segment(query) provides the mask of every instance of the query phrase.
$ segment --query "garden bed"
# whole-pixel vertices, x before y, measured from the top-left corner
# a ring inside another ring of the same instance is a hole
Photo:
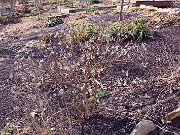
[[[180,26],[172,24],[168,26],[156,28],[154,39],[148,39],[140,41],[124,40],[119,43],[119,47],[123,47],[128,44],[134,46],[141,46],[143,43],[146,51],[142,53],[140,58],[132,62],[134,63],[122,64],[114,64],[103,72],[100,76],[103,84],[108,87],[110,93],[100,98],[97,105],[94,113],[88,117],[85,121],[78,123],[74,121],[71,123],[73,128],[72,131],[74,135],[87,134],[91,135],[95,134],[106,135],[112,134],[119,135],[119,134],[126,135],[130,134],[137,123],[143,119],[148,119],[153,121],[157,125],[163,128],[158,128],[148,135],[169,135],[180,132],[179,122],[176,118],[171,125],[164,124],[162,120],[165,115],[178,107],[180,99],[179,88],[172,87],[170,88],[166,85],[162,84],[160,85],[156,85],[158,77],[169,77],[180,65],[180,43],[179,45],[180,37]],[[0,127],[3,128],[7,122],[18,126],[25,131],[24,126],[25,119],[22,118],[25,116],[25,110],[19,108],[23,106],[32,107],[38,105],[31,101],[27,100],[29,92],[24,95],[15,95],[18,93],[13,93],[12,87],[16,85],[21,79],[16,77],[11,78],[15,72],[13,67],[15,67],[14,60],[14,55],[18,55],[20,51],[24,51],[23,55],[29,57],[28,50],[32,48],[33,56],[38,59],[44,56],[42,52],[35,46],[38,45],[42,48],[43,44],[39,44],[39,40],[45,34],[44,38],[49,39],[48,32],[50,36],[57,32],[66,30],[66,26],[64,24],[58,25],[52,28],[44,28],[38,32],[31,32],[28,34],[21,34],[22,32],[26,32],[35,29],[31,28],[37,25],[44,26],[44,22],[37,21],[31,25],[28,23],[16,24],[10,25],[5,29],[1,28],[3,33],[4,31],[7,35],[11,35],[11,31],[20,38],[15,40],[8,38],[6,43],[2,44],[1,54],[0,67],[1,72],[0,75],[0,113],[1,111],[0,120],[1,120]],[[108,26],[110,21],[112,23],[117,22],[119,15],[110,12],[92,16],[85,14],[85,17],[88,18],[88,22]],[[51,110],[47,110],[49,114],[63,107],[63,103],[56,90],[48,87],[44,87],[41,92],[47,92],[47,96],[49,96],[49,101]],[[62,128],[65,135],[66,134],[70,133],[70,126],[69,122],[65,121],[63,126],[59,127],[60,120],[65,119],[60,117],[51,126],[58,131]],[[124,13],[125,22],[130,22],[135,17],[139,17],[139,12],[134,12],[130,13]],[[132,82],[134,79],[139,83],[131,88],[125,85]],[[74,14],[74,16],[70,14],[71,21],[75,18],[79,16],[79,14]],[[67,94],[65,98],[69,101],[69,90],[65,88]],[[21,32],[21,33],[14,27],[18,26]],[[55,39],[54,46],[57,46]],[[41,75],[40,72],[35,75]],[[58,52],[62,52],[61,48]],[[63,56],[63,52],[59,54]],[[43,93],[39,93],[38,97]],[[98,43],[98,38],[96,42]]]

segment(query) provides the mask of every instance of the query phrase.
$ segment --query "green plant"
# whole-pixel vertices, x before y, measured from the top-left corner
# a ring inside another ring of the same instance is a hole
[[[108,27],[108,31],[110,34],[110,38],[114,41],[118,40],[119,39],[126,38],[127,36],[127,31],[126,24],[121,22],[120,23],[118,22],[119,23],[114,23],[109,25]]]
[[[0,24],[5,24],[11,21],[10,18],[6,17],[0,17]]]
[[[63,21],[59,16],[55,16],[55,17],[50,18],[46,24],[46,27],[54,27],[55,26],[63,23]]]
[[[4,22],[4,20],[1,16],[0,18],[0,24],[3,24]]]
[[[14,125],[9,123],[1,130],[3,131],[0,131],[0,134],[2,135],[6,135],[13,134],[15,129]]]
[[[88,6],[86,10],[88,11],[86,12],[93,12],[97,11],[97,7],[93,6],[89,6],[89,8]]]
[[[135,7],[133,7],[125,9],[130,12],[137,12],[143,10],[143,9]]]
[[[0,53],[2,53],[5,49],[4,48],[0,48]]]
[[[148,11],[150,12],[154,12],[158,10],[154,8],[153,8],[149,8]]]
[[[97,91],[99,92],[95,95],[89,97],[88,100],[89,102],[93,102],[93,101],[98,99],[98,100],[102,98],[110,95],[110,91],[108,90],[99,90],[101,91]]]
[[[145,25],[145,24],[148,20],[145,18],[141,17],[136,19],[135,19],[132,21],[136,24],[140,24]]]
[[[141,40],[145,38],[153,38],[153,33],[146,24],[147,20],[148,19],[142,18],[137,18],[139,19],[134,19],[133,22],[131,22],[128,26],[128,37],[133,39],[136,40],[140,41]]]
[[[129,23],[121,22],[110,24],[108,28],[108,32],[110,35],[110,37],[113,41],[125,39],[127,38],[137,40],[139,41],[145,38],[153,38],[153,33],[149,28],[146,23],[147,23],[147,19],[143,18],[137,18],[139,19],[134,19],[133,21]]]
[[[69,0],[64,0],[64,4],[67,5],[69,4]]]
[[[101,98],[109,95],[110,93],[110,91],[108,90],[101,90],[103,91],[99,91],[97,94],[98,97]]]
[[[94,24],[88,24],[87,27],[87,35],[88,33],[87,38],[89,38],[94,35],[98,34],[98,26]]]
[[[152,11],[151,14],[154,15],[158,15],[162,13],[156,10],[154,11]]]

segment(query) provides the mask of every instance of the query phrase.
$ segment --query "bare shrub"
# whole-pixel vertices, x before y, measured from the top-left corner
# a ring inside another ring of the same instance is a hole
[[[126,45],[121,45],[121,42],[110,42],[107,37],[106,33],[99,31],[99,33],[88,36],[88,40],[82,40],[77,33],[79,27],[78,27],[64,31],[59,32],[57,37],[52,39],[56,39],[55,42],[42,42],[46,44],[35,45],[27,50],[25,49],[26,52],[30,52],[25,57],[20,54],[16,63],[16,71],[14,80],[16,83],[13,90],[16,99],[20,105],[19,109],[23,112],[22,122],[24,127],[29,127],[30,131],[35,134],[48,135],[56,133],[65,134],[76,134],[73,128],[75,123],[84,123],[95,110],[97,106],[98,100],[104,96],[108,96],[110,92],[110,88],[102,83],[101,76],[106,68],[108,68],[115,64],[126,64],[135,62],[139,57],[144,49],[144,46],[128,44]],[[44,57],[37,57],[38,53],[42,53]],[[35,51],[32,50],[36,47],[40,48]],[[72,35],[77,41],[72,40]]]

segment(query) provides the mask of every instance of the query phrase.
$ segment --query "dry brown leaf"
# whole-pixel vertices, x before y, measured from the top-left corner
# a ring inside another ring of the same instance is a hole
[[[180,117],[180,108],[177,109],[169,113],[165,116],[165,123],[171,123],[173,119],[178,118],[176,117]]]

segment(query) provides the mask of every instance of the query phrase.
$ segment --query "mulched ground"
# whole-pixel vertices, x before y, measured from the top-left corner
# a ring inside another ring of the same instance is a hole
[[[162,123],[163,116],[174,109],[178,107],[180,103],[180,98],[179,87],[176,92],[172,92],[166,87],[155,87],[153,83],[152,78],[170,73],[175,68],[180,66],[180,42],[179,44],[180,37],[177,35],[180,35],[180,26],[172,26],[165,28],[161,29],[157,34],[155,40],[150,40],[142,41],[147,44],[147,49],[146,54],[143,55],[143,60],[135,63],[135,65],[115,65],[110,69],[106,73],[106,75],[103,79],[108,82],[109,85],[111,85],[113,90],[111,94],[108,98],[103,99],[97,108],[97,113],[89,118],[89,119],[85,125],[84,132],[86,134],[101,134],[106,135],[117,134],[128,135],[133,129],[137,123],[143,119],[148,119],[152,121],[159,126],[164,128],[164,130],[158,129],[151,133],[150,135],[174,135],[173,131],[180,134],[180,129],[178,119],[177,119],[170,125],[166,125]],[[139,78],[147,80],[147,84],[133,89],[118,88],[116,83],[118,78],[125,76],[122,70],[126,70],[129,69],[130,75],[126,78],[134,78],[139,77]],[[145,68],[140,67],[140,62],[149,63]],[[160,61],[156,60],[161,57]],[[165,132],[166,128],[168,130]]]
[[[106,70],[106,74],[103,76],[104,83],[108,84],[112,89],[111,93],[108,97],[101,99],[97,107],[96,111],[84,124],[79,126],[75,126],[75,131],[78,130],[75,134],[102,135],[117,135],[121,134],[124,135],[128,135],[133,129],[137,123],[143,119],[147,119],[151,120],[156,124],[165,130],[159,128],[148,135],[172,135],[176,133],[180,134],[180,128],[179,119],[175,119],[172,124],[169,125],[163,124],[162,119],[164,115],[173,110],[177,108],[180,104],[180,100],[179,87],[174,91],[165,86],[159,87],[154,86],[153,79],[158,76],[168,75],[178,67],[180,66],[180,26],[171,26],[165,28],[159,29],[156,33],[155,40],[149,39],[150,40],[141,41],[147,46],[147,51],[143,55],[142,59],[135,62],[135,64],[127,65],[113,65],[113,67]],[[17,122],[20,117],[13,108],[18,104],[13,100],[13,96],[11,92],[12,87],[12,82],[7,81],[13,72],[13,55],[16,53],[12,50],[15,48],[11,46],[5,50],[0,52],[2,58],[0,62],[0,121],[0,128],[3,128],[6,123],[11,121]],[[125,88],[117,86],[117,78],[127,79],[131,80],[137,77],[148,82],[145,85],[136,87],[132,89]],[[103,17],[107,22],[112,16],[108,18],[105,14]],[[124,71],[129,70],[129,76],[126,76]],[[114,20],[119,17],[117,14],[114,18]],[[146,64],[146,66],[142,66],[142,62]],[[26,39],[22,42],[17,43],[25,43]],[[95,18],[89,18],[91,19],[98,20]],[[43,33],[37,33],[38,35]],[[8,47],[7,43],[5,46]],[[27,37],[26,35],[23,37]]]

